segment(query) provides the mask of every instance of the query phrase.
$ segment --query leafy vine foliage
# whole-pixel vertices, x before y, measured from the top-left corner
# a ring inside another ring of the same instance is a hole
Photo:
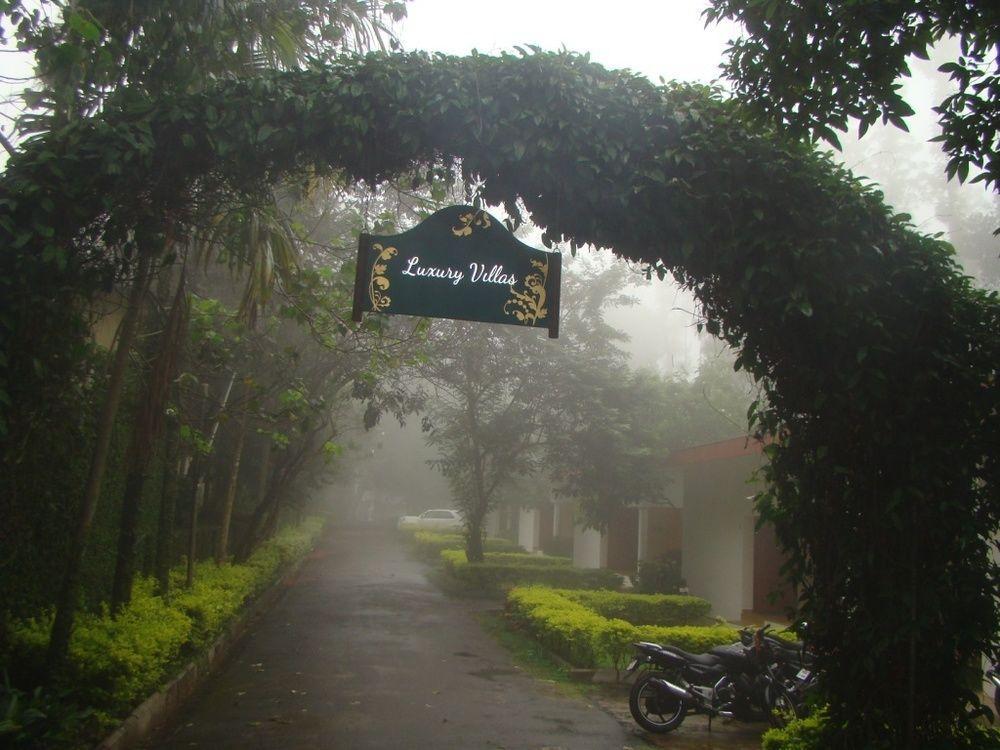
[[[153,101],[133,101],[32,141],[0,179],[0,318],[3,412],[11,436],[28,423],[40,380],[53,387],[61,362],[45,336],[75,316],[69,303],[109,261],[131,265],[138,251],[155,252],[168,225],[181,233],[199,203],[226,189],[246,191],[288,176],[327,170],[369,184],[416,170],[418,175],[456,164],[466,178],[483,178],[483,199],[515,211],[518,197],[550,237],[614,248],[619,255],[675,275],[698,295],[709,329],[742,350],[737,363],[758,378],[768,399],[750,414],[757,430],[774,436],[767,473],[772,488],[759,502],[792,553],[791,567],[827,678],[835,747],[899,746],[946,736],[962,723],[962,669],[980,652],[994,653],[998,628],[996,568],[988,555],[998,516],[998,385],[1000,301],[975,287],[955,267],[947,244],[914,232],[874,191],[812,149],[748,122],[738,107],[705,87],[672,84],[660,87],[627,72],[608,71],[577,55],[537,53],[519,56],[453,58],[416,55],[349,57],[319,69],[222,82],[209,91]]]
[[[725,18],[742,22],[748,34],[730,44],[725,71],[735,82],[735,90],[758,114],[795,132],[828,141],[839,148],[836,131],[846,132],[851,119],[859,121],[859,137],[879,120],[907,131],[904,119],[915,112],[902,97],[900,79],[910,75],[909,58],[929,59],[930,48],[948,36],[959,40],[959,55],[939,68],[953,83],[953,91],[936,106],[941,134],[935,138],[950,157],[946,168],[948,179],[957,176],[963,183],[973,168],[973,182],[983,181],[994,190],[1000,190],[1000,59],[996,56],[1000,37],[1000,5],[972,0],[823,0],[713,0],[704,15],[709,22]]]

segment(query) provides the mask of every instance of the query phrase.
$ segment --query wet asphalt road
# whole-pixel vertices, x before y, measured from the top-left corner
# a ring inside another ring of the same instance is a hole
[[[643,742],[608,713],[581,700],[560,695],[550,686],[518,671],[507,653],[477,624],[470,601],[448,598],[425,580],[425,566],[409,558],[391,530],[333,528],[273,609],[258,620],[220,673],[208,682],[172,727],[152,747],[157,750],[224,749],[403,749],[612,750],[643,747]]]

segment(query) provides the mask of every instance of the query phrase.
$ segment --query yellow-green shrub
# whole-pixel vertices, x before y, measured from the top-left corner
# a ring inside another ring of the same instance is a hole
[[[412,540],[416,553],[423,558],[430,560],[437,560],[443,550],[463,550],[465,546],[465,536],[457,533],[446,533],[421,530],[413,533]],[[484,551],[489,552],[523,552],[523,548],[510,540],[498,538],[485,538],[484,543]]]
[[[617,630],[620,637],[629,638],[634,628],[620,619],[609,626],[609,620],[582,605],[556,593],[553,589],[541,586],[527,586],[512,589],[507,595],[507,610],[509,615],[526,627],[547,647],[578,666],[594,666],[601,661],[604,648],[608,647],[611,638],[603,632],[609,629]]]
[[[510,552],[485,552],[483,562],[495,565],[530,565],[543,567],[554,566],[572,566],[572,560],[567,557],[561,557],[526,553]],[[464,549],[444,550],[439,554],[446,565],[459,565],[468,563]]]
[[[551,557],[539,555],[508,553],[487,553],[483,563],[469,563],[463,550],[444,550],[440,555],[446,571],[455,578],[469,585],[486,590],[501,590],[517,585],[541,584],[564,588],[612,588],[621,585],[621,576],[604,569],[582,569],[573,567],[569,558]]]
[[[155,594],[155,581],[145,578],[135,580],[131,602],[114,618],[106,611],[78,614],[69,647],[66,682],[75,703],[95,708],[100,714],[122,714],[158,688],[183,661],[214,638],[245,603],[247,598],[270,584],[284,564],[303,555],[311,547],[323,527],[322,519],[312,518],[295,527],[287,527],[261,546],[245,564],[216,566],[212,562],[198,563],[194,587],[182,589],[183,570],[172,571],[175,592],[169,602]],[[32,619],[8,623],[9,661],[21,674],[37,674],[44,658],[52,622],[52,613]]]
[[[197,562],[195,568],[195,584],[189,588],[183,588],[184,571],[178,569],[172,572],[173,605],[190,617],[193,624],[191,646],[197,650],[215,638],[223,628],[242,608],[246,600],[267,586],[285,565],[306,553],[313,545],[323,526],[322,518],[310,517],[298,525],[286,527],[258,548],[245,563],[217,565],[210,561]]]
[[[731,644],[739,641],[739,631],[731,625],[721,625],[705,626],[661,626],[645,625],[637,627],[637,633],[640,640],[667,645],[672,645],[691,653],[702,653],[715,646]]]
[[[260,584],[258,572],[246,565],[216,565],[212,562],[199,562],[195,568],[195,584],[189,588],[182,588],[183,576],[181,571],[174,571],[172,604],[192,619],[192,646],[198,648],[206,644],[220,632],[224,626],[241,608],[248,598]]]
[[[714,646],[732,643],[739,639],[737,630],[729,626],[635,626],[622,619],[605,617],[577,600],[574,591],[563,591],[540,586],[526,586],[512,589],[507,596],[507,610],[510,616],[529,630],[546,646],[578,666],[596,666],[608,664],[618,668],[631,652],[631,643],[642,640],[674,645],[687,651],[700,653]]]
[[[704,624],[711,609],[711,604],[706,600],[691,596],[656,594],[638,594],[603,590],[599,591],[578,591],[562,592],[568,597],[596,611],[605,617],[622,619],[634,625],[656,625],[667,626]]]
[[[131,602],[113,619],[106,609],[99,613],[81,613],[77,617],[69,648],[68,661],[69,683],[81,689],[81,697],[92,706],[109,711],[120,711],[139,701],[159,686],[191,637],[193,623],[189,617],[154,594],[153,580],[141,579],[135,582]],[[10,637],[19,662],[38,665],[43,661],[53,618],[49,615],[11,625]]]

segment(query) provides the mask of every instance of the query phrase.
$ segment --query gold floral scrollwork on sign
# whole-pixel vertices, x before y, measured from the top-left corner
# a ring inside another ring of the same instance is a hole
[[[385,293],[390,285],[389,279],[385,276],[388,261],[397,254],[397,249],[391,246],[384,248],[380,243],[372,245],[374,251],[378,253],[377,261],[373,265],[369,287],[370,298],[373,312],[379,312],[389,308],[392,299]]]
[[[549,267],[549,261],[547,257],[544,261],[538,260],[531,260],[531,264],[536,270],[529,272],[525,278],[523,289],[519,290],[511,285],[511,296],[504,306],[504,312],[509,315],[513,315],[517,320],[527,325],[533,325],[547,316],[546,301],[546,284]]]
[[[471,235],[475,226],[485,229],[491,227],[491,222],[489,216],[481,210],[464,213],[459,216],[459,225],[452,228],[452,233],[457,237],[462,237]]]

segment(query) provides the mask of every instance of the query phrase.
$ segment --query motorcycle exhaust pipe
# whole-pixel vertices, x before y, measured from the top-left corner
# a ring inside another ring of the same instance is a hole
[[[695,694],[660,677],[655,677],[650,680],[655,686],[681,700],[692,704],[699,705],[703,702]]]

